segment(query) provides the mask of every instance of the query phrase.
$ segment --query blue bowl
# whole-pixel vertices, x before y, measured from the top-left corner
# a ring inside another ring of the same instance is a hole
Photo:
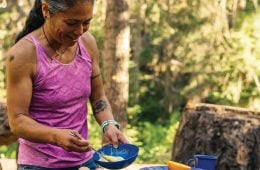
[[[121,144],[117,147],[119,148],[113,148],[113,146],[112,145],[108,145],[98,149],[98,152],[102,153],[106,155],[113,156],[119,156],[124,158],[125,159],[120,161],[114,162],[105,162],[100,160],[100,158],[99,154],[95,153],[94,152],[93,158],[96,163],[105,168],[110,169],[120,169],[124,168],[128,166],[134,162],[138,155],[139,149],[137,146],[130,144]]]

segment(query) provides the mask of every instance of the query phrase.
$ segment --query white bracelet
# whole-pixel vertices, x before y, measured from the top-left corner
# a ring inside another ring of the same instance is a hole
[[[103,133],[105,133],[105,129],[107,125],[112,124],[114,124],[119,130],[120,128],[120,124],[114,120],[104,120],[106,121],[102,122],[101,127]]]

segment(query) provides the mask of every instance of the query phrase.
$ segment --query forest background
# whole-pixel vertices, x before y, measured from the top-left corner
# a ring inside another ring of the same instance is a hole
[[[141,147],[137,163],[166,163],[170,158],[175,134],[178,127],[181,113],[186,104],[190,102],[195,103],[199,102],[243,107],[260,112],[260,12],[258,6],[260,0],[221,0],[217,1],[201,0],[122,0],[127,6],[126,11],[129,16],[127,22],[130,32],[129,36],[124,37],[124,41],[129,42],[130,46],[129,57],[127,61],[127,73],[124,79],[128,85],[126,110],[124,123],[125,131],[131,142]],[[4,63],[7,49],[13,45],[15,37],[22,28],[30,8],[33,4],[34,0],[0,0],[0,90],[0,100],[4,102],[6,98],[5,69]],[[110,31],[106,27],[107,8],[110,0],[106,1],[97,0],[95,3],[94,18],[91,24],[90,30],[96,38],[101,54],[101,65],[105,66],[107,50],[104,45],[106,40],[106,34]],[[92,116],[90,116],[90,139],[96,148],[101,146],[99,128]],[[16,143],[6,146],[0,146],[0,155],[10,158],[15,158]],[[119,101],[122,96],[108,93],[111,103]],[[103,76],[106,81],[106,69],[103,69]],[[120,8],[122,4],[117,3],[115,8]]]

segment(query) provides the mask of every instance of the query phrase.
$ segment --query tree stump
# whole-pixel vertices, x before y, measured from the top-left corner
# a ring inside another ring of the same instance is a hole
[[[17,138],[11,133],[8,121],[7,114],[7,108],[5,103],[0,103],[0,146],[3,145],[7,145],[17,141]]]
[[[180,124],[176,134],[175,140],[173,145],[172,160],[179,162],[186,163],[191,156],[197,154],[201,154],[214,155],[218,157],[217,166],[217,170],[260,170],[260,113],[236,107],[224,106],[208,104],[188,104],[182,113]]]

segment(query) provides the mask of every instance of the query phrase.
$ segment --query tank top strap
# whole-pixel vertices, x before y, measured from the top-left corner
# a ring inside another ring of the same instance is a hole
[[[78,43],[79,51],[80,56],[87,56],[88,58],[88,59],[92,60],[88,51],[85,46],[83,41],[82,36],[78,39]]]
[[[24,39],[29,41],[30,42],[35,46],[36,54],[37,64],[39,64],[39,62],[42,62],[47,64],[49,62],[48,59],[49,57],[47,53],[46,53],[44,48],[36,37],[30,33],[29,35],[28,33],[28,35],[24,37]]]
[[[31,34],[31,33],[27,35],[23,38],[28,41],[29,41],[35,45],[36,46],[38,46],[40,44],[38,40]]]

